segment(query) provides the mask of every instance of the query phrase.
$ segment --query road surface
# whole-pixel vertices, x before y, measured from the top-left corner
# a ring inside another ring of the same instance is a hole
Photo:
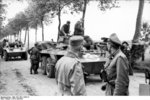
[[[4,60],[0,58],[0,95],[18,95],[37,96],[54,96],[58,95],[57,92],[57,86],[54,78],[48,78],[48,77],[44,75],[43,76],[40,67],[38,70],[39,73],[35,75],[33,73],[32,76],[29,72],[30,66],[30,61],[29,59],[25,61],[26,60],[14,60],[5,62]],[[105,94],[105,92],[101,90],[101,86],[105,83],[101,82],[101,81],[98,75],[91,75],[88,79],[88,80],[86,84],[87,95],[92,96],[104,96]],[[139,84],[144,84],[145,82],[145,77],[143,73],[134,73],[134,76],[130,76],[130,88],[129,86],[130,95],[139,95]]]

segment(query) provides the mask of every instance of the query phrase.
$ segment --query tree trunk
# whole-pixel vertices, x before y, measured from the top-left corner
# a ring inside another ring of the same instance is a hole
[[[19,39],[19,32],[18,30],[17,39],[18,41]]]
[[[35,33],[35,42],[37,42],[37,26],[36,24]]]
[[[30,38],[29,31],[29,27],[27,33],[28,31],[28,49],[29,51],[30,42]]]
[[[15,34],[15,41],[17,38],[17,34]]]
[[[42,32],[42,41],[44,41],[44,27],[43,20],[41,20]]]
[[[24,42],[24,46],[26,44],[26,40],[28,28],[26,28],[25,33]]]
[[[22,34],[20,29],[20,41],[23,41],[21,40],[21,36]]]
[[[11,35],[9,35],[9,41],[12,42],[11,39]]]
[[[144,0],[139,0],[139,6],[137,16],[136,23],[136,27],[134,36],[132,42],[135,43],[139,41],[139,37],[141,34],[140,35],[141,29],[142,16],[143,12],[144,4]],[[130,63],[131,61],[131,66],[134,68],[136,64],[136,60],[140,58],[140,56],[141,58],[144,52],[144,45],[138,45],[132,44],[131,51],[130,49],[131,53],[131,59]]]
[[[59,34],[61,26],[61,9],[59,4],[58,18],[59,23],[58,27],[58,31],[57,42],[59,39]]]
[[[9,40],[9,35],[7,35],[7,40]]]
[[[1,16],[3,12],[1,11],[2,7],[2,0],[0,0],[0,37],[1,37],[2,34],[1,30],[2,32],[2,23],[3,19],[1,20],[2,17]],[[0,39],[1,39],[1,38],[0,38]]]
[[[84,0],[84,5],[82,18],[83,22],[83,29],[84,27],[84,22],[85,16],[87,5],[87,0]],[[83,34],[84,36],[84,32],[83,30]]]
[[[10,42],[12,42],[12,35],[10,35]]]
[[[10,35],[8,35],[8,40],[10,43]]]
[[[133,43],[138,41],[138,39],[140,35],[141,27],[142,17],[144,5],[144,0],[139,0],[139,5],[137,17],[136,22],[136,26],[135,33],[133,39]]]

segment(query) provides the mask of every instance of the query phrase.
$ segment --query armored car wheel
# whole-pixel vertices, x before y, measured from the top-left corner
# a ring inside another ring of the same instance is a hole
[[[24,60],[27,60],[28,58],[28,54],[26,53],[28,52],[24,53]]]
[[[7,61],[8,61],[8,57],[9,59],[7,51],[4,51],[4,60]]]
[[[46,73],[49,78],[54,78],[55,76],[54,65],[53,65],[50,57],[47,58],[46,69]]]
[[[28,56],[26,52],[24,53],[22,53],[21,59],[27,60]]]
[[[46,65],[47,61],[47,57],[46,56],[42,56],[42,58],[40,59],[42,59],[41,63],[42,73],[44,75],[46,75],[46,67],[47,63]]]

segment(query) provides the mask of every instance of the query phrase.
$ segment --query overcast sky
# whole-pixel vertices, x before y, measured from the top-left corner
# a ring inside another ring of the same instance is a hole
[[[118,3],[120,4],[120,8],[115,8],[111,10],[109,10],[105,12],[100,11],[97,7],[97,3],[95,2],[90,3],[87,7],[87,10],[85,18],[85,34],[91,36],[92,39],[95,40],[100,40],[101,37],[110,37],[108,36],[112,33],[117,33],[117,34],[121,41],[126,40],[131,40],[133,37],[135,29],[135,26],[138,8],[138,0],[128,1],[124,1],[122,0]],[[11,2],[7,9],[7,18],[11,18],[15,16],[15,14],[21,11],[22,11],[28,6],[26,2],[21,3],[17,2]],[[57,37],[58,18],[53,19],[53,23],[47,26],[45,26],[45,40],[50,40],[53,38],[55,41]],[[82,17],[81,13],[80,15],[77,15],[63,14],[61,20],[62,18],[62,24],[63,24],[68,20],[72,21],[71,22],[71,33],[73,33],[74,29],[74,25],[76,21],[80,19]],[[150,3],[145,3],[143,15],[143,21],[149,21],[150,23]],[[41,30],[39,27],[38,34],[38,39],[40,42],[41,38]],[[32,38],[31,40],[34,41],[34,29],[29,32],[33,34],[31,34]],[[25,34],[21,35],[24,36],[24,35]]]

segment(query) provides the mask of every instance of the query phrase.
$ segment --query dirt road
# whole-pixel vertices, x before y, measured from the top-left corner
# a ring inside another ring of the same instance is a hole
[[[47,76],[42,75],[41,69],[37,70],[39,71],[39,74],[35,75],[31,75],[29,72],[30,65],[30,61],[28,59],[27,61],[21,60],[15,60],[6,62],[1,59],[0,60],[0,95],[18,95],[43,96],[53,96],[57,95],[57,86],[55,80],[55,79],[48,78]],[[101,90],[102,83],[103,85],[104,83],[100,80],[99,76],[91,75],[88,79],[86,86],[87,94],[87,95],[94,96],[102,96],[106,94]],[[139,95],[139,84],[144,83],[145,83],[144,74],[141,74],[135,73],[134,76],[130,76],[130,95]]]

